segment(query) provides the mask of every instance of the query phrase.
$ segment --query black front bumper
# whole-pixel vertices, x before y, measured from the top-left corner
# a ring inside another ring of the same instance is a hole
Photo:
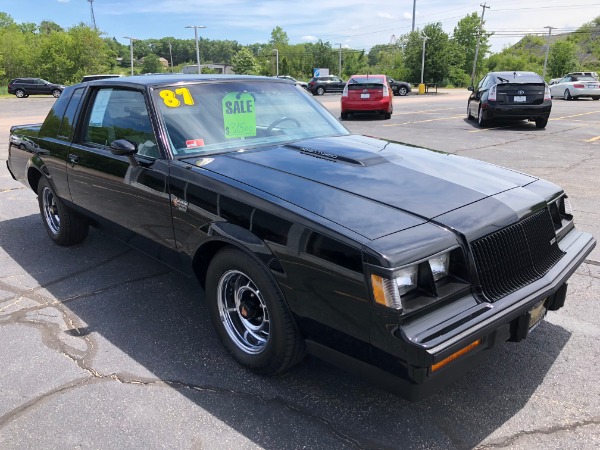
[[[582,263],[595,246],[596,240],[589,234],[574,229],[561,240],[560,245],[565,255],[544,277],[493,303],[481,301],[471,293],[431,313],[399,326],[392,324],[392,316],[382,314],[373,316],[372,333],[372,356],[370,361],[360,361],[347,355],[312,342],[307,342],[308,352],[370,379],[377,384],[410,400],[417,400],[443,387],[473,368],[490,353],[490,349],[507,341],[519,341],[527,337],[530,331],[529,312],[543,301],[548,311],[558,310],[564,303],[568,279]],[[436,371],[432,367],[465,349],[469,349]]]

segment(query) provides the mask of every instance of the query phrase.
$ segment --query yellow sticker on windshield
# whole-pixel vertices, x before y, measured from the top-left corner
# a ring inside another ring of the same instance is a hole
[[[164,104],[168,107],[175,108],[181,106],[181,101],[176,97],[181,95],[184,105],[190,106],[194,105],[194,100],[188,88],[182,87],[184,88],[178,88],[174,91],[169,89],[163,89],[159,94],[163,100]]]
[[[256,136],[256,118],[254,97],[247,92],[233,92],[226,95],[222,100],[222,105],[224,124],[225,138],[235,138]]]

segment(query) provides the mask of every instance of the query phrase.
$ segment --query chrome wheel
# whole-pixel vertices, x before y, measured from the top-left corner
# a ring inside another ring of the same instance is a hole
[[[57,202],[55,197],[53,193],[49,187],[44,187],[42,194],[42,203],[44,219],[49,229],[53,234],[58,235],[60,230],[60,219]]]
[[[271,328],[268,310],[264,298],[254,282],[245,274],[236,270],[229,270],[224,273],[219,280],[217,291],[217,302],[220,319],[230,339],[243,352],[253,355],[261,353],[265,348],[269,340]]]

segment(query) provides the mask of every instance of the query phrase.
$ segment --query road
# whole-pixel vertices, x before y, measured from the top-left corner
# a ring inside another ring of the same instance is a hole
[[[229,357],[213,334],[199,284],[94,229],[82,245],[64,249],[53,244],[43,230],[34,193],[10,178],[5,166],[8,130],[12,123],[32,123],[42,120],[54,99],[32,97],[23,100],[0,99],[0,357],[0,449],[62,448],[133,449],[175,448],[194,449],[268,448],[279,449],[395,448],[413,449],[517,448],[600,448],[600,373],[594,364],[600,355],[600,249],[596,249],[571,279],[565,308],[550,315],[525,342],[498,347],[484,364],[438,394],[416,403],[410,403],[311,357],[281,377],[264,378],[240,369]],[[457,90],[422,96],[395,97],[395,113],[389,121],[365,117],[343,122],[350,130],[488,161],[549,179],[565,188],[573,204],[577,226],[599,237],[600,102],[582,100],[574,102],[556,101],[547,129],[538,131],[533,124],[503,124],[482,130],[465,118],[467,91]],[[339,95],[325,95],[317,99],[339,117]]]

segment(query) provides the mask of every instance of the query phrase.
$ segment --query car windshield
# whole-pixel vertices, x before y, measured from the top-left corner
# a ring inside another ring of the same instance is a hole
[[[215,83],[204,83],[168,86],[164,86],[154,89],[153,95],[164,122],[173,152],[177,156],[184,156],[220,152],[252,147],[279,144],[309,138],[350,134],[343,126],[317,102],[308,96],[305,91],[291,84],[258,80],[244,80]]]

